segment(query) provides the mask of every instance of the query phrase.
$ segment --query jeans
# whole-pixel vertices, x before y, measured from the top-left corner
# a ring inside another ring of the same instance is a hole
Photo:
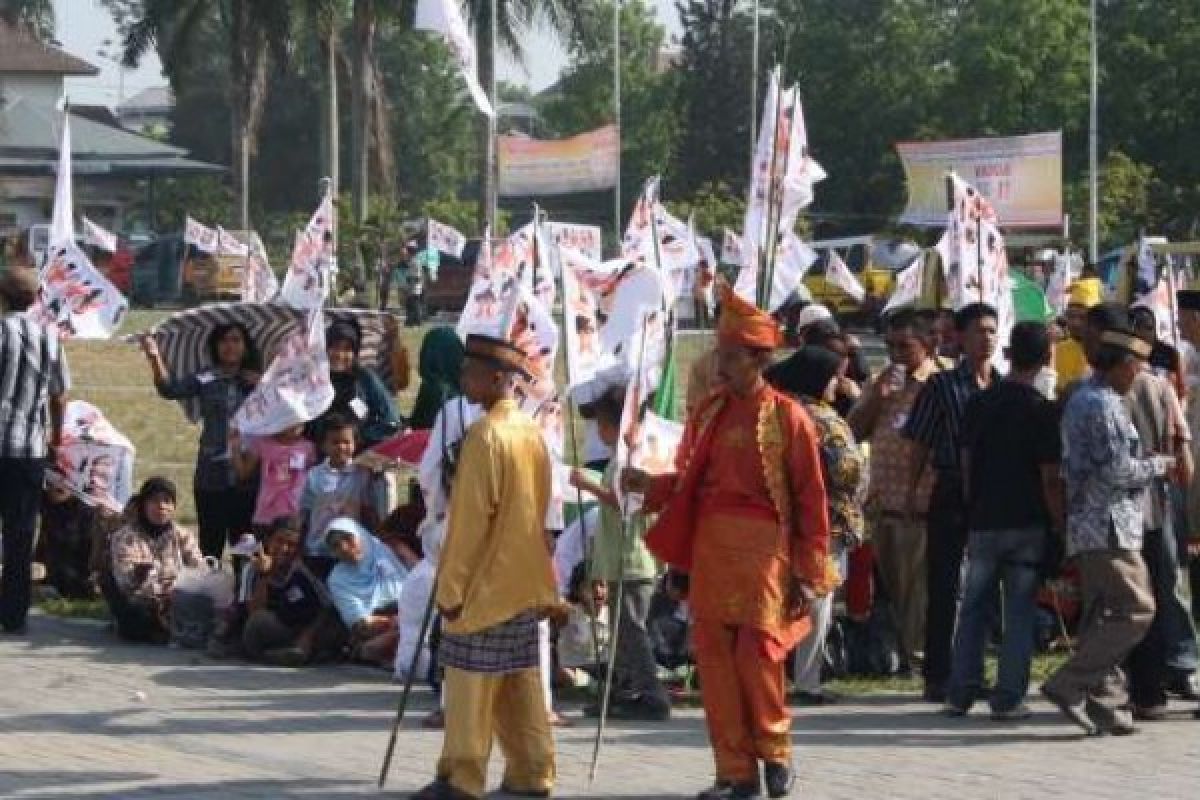
[[[32,580],[31,573],[35,531],[42,490],[45,463],[43,459],[27,458],[0,458],[0,534],[3,544],[3,569],[0,578],[0,626],[9,631],[19,630],[24,626],[31,602]]]
[[[959,599],[964,548],[967,539],[966,516],[961,485],[956,476],[939,474],[933,488],[927,520],[927,549],[925,659],[923,666],[923,678],[927,690],[942,690],[949,680],[956,613]]]
[[[626,580],[621,590],[622,605],[619,610],[615,607],[617,584],[611,582],[609,590],[611,600],[610,619],[619,618],[616,634],[615,672],[614,681],[616,686],[628,690],[631,699],[647,698],[662,704],[669,703],[668,695],[657,676],[657,666],[647,624],[651,602],[656,588],[656,583],[653,579]]]
[[[1189,530],[1182,494],[1172,485],[1170,492],[1173,513],[1167,519],[1170,527],[1164,529],[1162,560],[1159,567],[1162,583],[1154,586],[1162,620],[1163,654],[1167,672],[1176,675],[1186,675],[1196,671],[1200,664],[1200,647],[1198,643],[1196,622],[1193,613],[1193,601],[1187,550]],[[1156,567],[1147,563],[1153,575]]]
[[[1028,687],[1031,663],[1035,648],[1035,599],[1046,534],[1042,527],[970,532],[967,547],[967,572],[954,643],[952,672],[947,694],[948,702],[960,708],[969,708],[982,688],[985,644],[991,625],[998,586],[1003,588],[1004,635],[1000,652],[998,678],[990,703],[994,711],[1006,711],[1016,708],[1023,701]]]

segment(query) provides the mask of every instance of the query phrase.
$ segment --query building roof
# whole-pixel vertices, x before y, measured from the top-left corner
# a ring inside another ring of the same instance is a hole
[[[165,113],[174,108],[174,99],[170,88],[166,86],[147,87],[127,99],[117,107],[118,115],[133,113]]]
[[[0,21],[0,73],[27,73],[84,76],[93,76],[99,73],[98,68],[50,44],[39,41],[33,35]]]
[[[82,174],[96,174],[122,172],[221,171],[223,167],[189,159],[187,150],[110,125],[72,111],[71,116],[72,155],[75,172]],[[17,102],[0,110],[0,172],[54,172],[58,158],[59,126],[53,112],[31,104]]]

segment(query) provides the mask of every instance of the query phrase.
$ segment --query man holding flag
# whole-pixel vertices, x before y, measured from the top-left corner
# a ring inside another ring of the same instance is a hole
[[[786,704],[784,658],[809,629],[809,603],[833,590],[838,576],[829,559],[829,524],[815,428],[798,403],[769,387],[762,376],[781,337],[776,321],[726,288],[723,292],[716,359],[723,386],[702,402],[689,418],[677,457],[677,473],[654,475],[630,468],[622,476],[625,490],[645,493],[647,511],[663,509],[646,542],[659,559],[691,575],[690,600],[694,616],[694,644],[708,729],[716,764],[716,784],[698,795],[703,800],[758,797],[760,790],[759,761],[763,762],[768,796],[785,797],[793,784],[789,716]]]

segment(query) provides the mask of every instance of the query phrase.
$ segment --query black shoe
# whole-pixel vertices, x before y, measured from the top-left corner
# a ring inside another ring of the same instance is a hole
[[[477,800],[479,799],[452,786],[449,782],[442,779],[437,779],[410,796],[410,800]]]
[[[757,782],[743,783],[733,783],[726,781],[718,780],[713,787],[702,791],[696,795],[696,800],[754,800],[761,797],[761,791]]]
[[[773,762],[764,762],[764,780],[768,798],[783,798],[790,794],[796,783],[796,774],[789,764]]]
[[[838,695],[826,689],[819,689],[815,691],[796,691],[794,698],[797,704],[801,706],[820,706],[836,704],[840,699]]]
[[[500,790],[502,794],[513,797],[532,798],[549,798],[552,792],[548,789],[516,789],[502,784]]]

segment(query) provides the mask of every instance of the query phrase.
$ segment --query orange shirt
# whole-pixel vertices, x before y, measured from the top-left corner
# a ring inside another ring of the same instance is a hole
[[[699,498],[701,513],[727,511],[748,512],[771,519],[777,519],[778,515],[766,483],[758,439],[758,423],[761,403],[765,396],[765,390],[746,397],[731,395],[716,420],[709,459],[699,484]]]

